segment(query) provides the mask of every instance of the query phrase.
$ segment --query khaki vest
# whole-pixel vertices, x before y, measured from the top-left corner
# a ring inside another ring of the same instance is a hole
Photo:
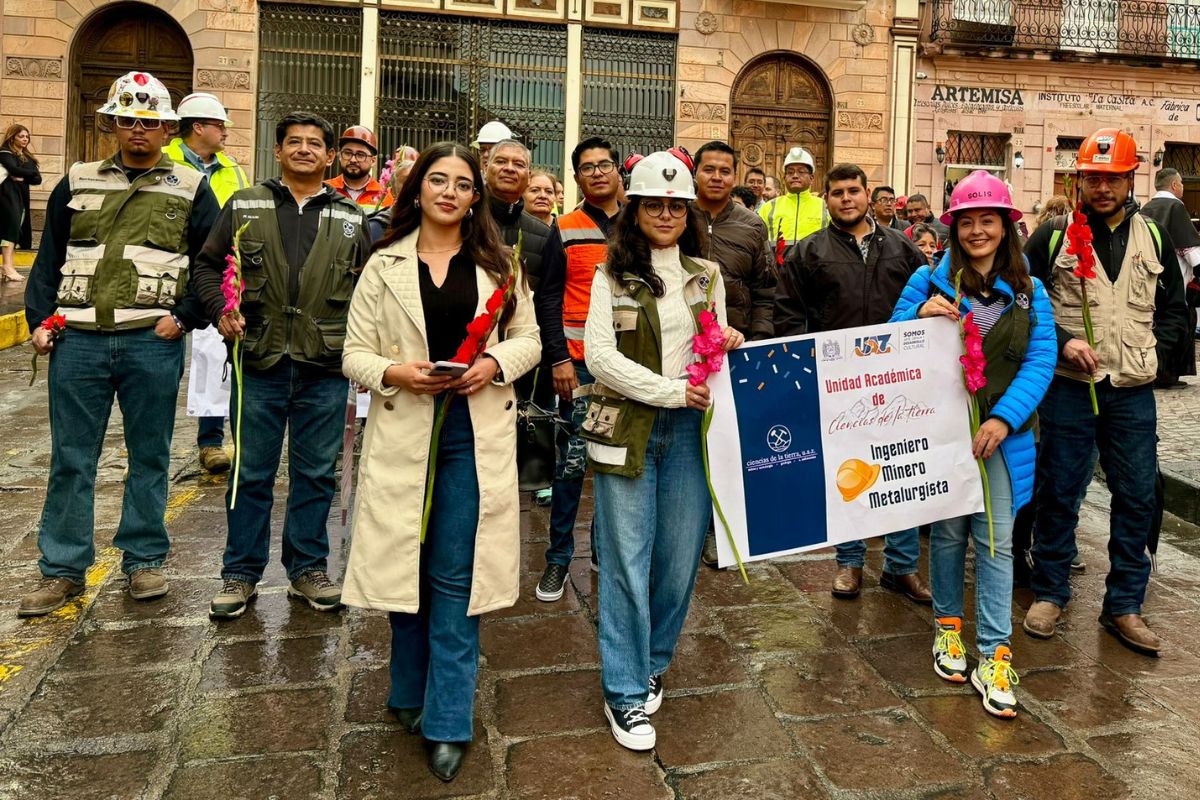
[[[293,304],[290,283],[290,269],[275,213],[276,195],[267,186],[259,185],[236,193],[230,200],[232,231],[249,223],[240,240],[244,287],[241,310],[247,324],[244,342],[246,367],[267,370],[286,355],[294,360],[339,372],[347,318],[358,267],[367,255],[359,252],[360,232],[366,218],[353,202],[339,196],[321,210],[317,237],[301,268],[299,291]]]
[[[195,170],[179,166],[164,155],[159,164],[130,183],[123,170],[111,160],[74,164],[69,171],[71,222],[64,264],[57,294],[58,312],[66,316],[69,327],[108,331],[152,327],[159,318],[171,312],[186,291],[189,263],[187,254],[189,225],[194,198],[205,177]]]
[[[1087,293],[1099,366],[1094,378],[1098,382],[1108,376],[1113,387],[1130,387],[1143,385],[1155,380],[1158,365],[1153,324],[1157,279],[1163,268],[1158,259],[1155,241],[1145,220],[1135,213],[1130,219],[1130,238],[1116,283],[1111,282],[1096,255],[1096,278],[1087,282]],[[1072,273],[1078,263],[1063,245],[1055,261],[1055,272],[1050,293],[1057,323],[1076,337],[1087,341],[1083,318],[1081,280]],[[1055,374],[1086,382],[1087,374],[1060,360]]]
[[[637,478],[644,472],[646,448],[658,408],[628,398],[598,382],[589,387],[590,399],[580,434],[588,443],[589,459],[595,471]],[[661,373],[661,331],[656,298],[643,279],[627,274],[617,281],[604,270],[612,291],[613,324],[616,334],[618,351],[627,358],[657,373]],[[683,287],[684,296],[692,311],[697,332],[699,332],[699,314],[707,308],[710,282],[720,280],[719,266],[714,262],[682,256],[681,263],[687,275]]]

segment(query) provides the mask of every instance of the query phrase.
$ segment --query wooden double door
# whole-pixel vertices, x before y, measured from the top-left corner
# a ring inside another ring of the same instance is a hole
[[[816,163],[816,182],[821,181],[829,162],[830,128],[832,115],[831,94],[823,75],[799,55],[790,52],[768,53],[747,64],[735,80],[731,101],[731,144],[740,154],[740,178],[744,183],[746,171],[756,167],[782,179],[783,161],[790,147],[802,146],[812,154]]]

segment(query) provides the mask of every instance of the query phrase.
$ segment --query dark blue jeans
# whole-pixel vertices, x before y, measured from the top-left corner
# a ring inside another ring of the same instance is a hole
[[[561,418],[571,426],[572,435],[566,435],[560,429],[557,434],[558,455],[550,509],[549,544],[546,553],[547,564],[569,565],[573,557],[575,545],[574,530],[587,467],[586,443],[578,434],[585,417],[588,401],[586,397],[573,399],[569,405],[559,399],[559,413]],[[595,382],[582,361],[573,362],[580,387]],[[595,526],[593,521],[591,534],[594,548]]]
[[[281,560],[292,581],[309,571],[326,569],[329,548],[327,522],[336,487],[335,467],[341,444],[347,391],[346,379],[304,369],[286,357],[268,370],[244,370],[241,430],[241,464],[236,506],[228,509],[233,487],[232,476],[226,500],[228,533],[222,577],[258,583],[268,563],[270,552],[270,527],[275,483],[286,430],[289,452],[287,511],[283,528]],[[237,425],[237,383],[231,389],[231,424]]]
[[[429,525],[420,558],[421,582],[420,610],[416,614],[391,612],[392,646],[390,667],[391,687],[388,702],[390,708],[422,708],[422,734],[428,741],[463,742],[472,740],[473,713],[479,653],[479,616],[468,616],[479,509],[479,492],[474,451],[474,436],[466,397],[454,398],[441,433]]]
[[[224,438],[224,417],[200,417],[198,421],[197,446],[201,448],[208,447],[222,447]]]
[[[1156,453],[1156,404],[1151,385],[1132,388],[1114,388],[1107,380],[1096,385],[1099,415],[1092,414],[1087,383],[1056,376],[1039,408],[1041,438],[1037,469],[1038,507],[1033,549],[1035,563],[1031,585],[1038,599],[1065,608],[1071,596],[1069,581],[1071,559],[1076,555],[1075,531],[1079,508],[1092,477],[1093,447],[1097,448],[1111,493],[1109,553],[1110,562],[1104,608],[1114,615],[1141,613],[1151,566],[1146,549],[1155,506]]]
[[[115,397],[121,409],[129,472],[124,488],[122,512],[114,544],[123,551],[123,572],[161,566],[170,547],[164,519],[167,496],[170,451],[179,385],[183,370],[184,341],[160,339],[151,329],[114,333],[95,333],[71,329],[59,340],[49,360],[49,411],[51,427],[51,462],[47,493],[39,528],[40,570],[46,577],[63,577],[80,583],[94,560],[94,494],[97,466]]]

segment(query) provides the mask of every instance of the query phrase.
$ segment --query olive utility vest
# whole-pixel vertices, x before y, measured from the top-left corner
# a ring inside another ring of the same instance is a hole
[[[646,449],[658,408],[625,397],[597,381],[590,388],[590,399],[580,434],[588,443],[588,456],[594,470],[634,478],[640,477],[644,470]],[[618,351],[627,358],[661,375],[662,343],[657,300],[644,280],[627,272],[617,281],[601,267],[610,285],[612,296],[613,323],[616,334]],[[711,281],[720,280],[718,265],[713,262],[681,256],[681,263],[686,274],[683,287],[685,299],[692,310],[696,331],[700,331],[698,315],[708,307],[708,291]]]
[[[73,164],[69,171],[71,221],[65,259],[56,299],[69,327],[91,330],[112,331],[150,327],[171,311],[186,292],[188,276],[188,233],[193,201],[205,177],[195,170],[175,164],[165,156],[154,168],[130,182],[122,169],[111,160]]]
[[[270,368],[286,355],[296,361],[339,372],[347,318],[358,265],[365,256],[357,251],[365,216],[352,201],[338,197],[321,210],[318,233],[300,271],[298,295],[293,303],[290,288],[290,270],[275,211],[277,198],[270,188],[260,185],[236,193],[229,202],[234,232],[249,223],[239,242],[244,283],[241,310],[246,322],[244,359],[247,367],[260,370]]]

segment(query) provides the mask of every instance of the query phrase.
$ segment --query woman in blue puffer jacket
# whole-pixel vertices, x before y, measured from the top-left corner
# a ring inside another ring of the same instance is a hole
[[[1029,275],[1014,222],[1021,218],[1003,181],[979,170],[960,181],[951,196],[950,209],[940,220],[950,226],[949,249],[935,268],[922,267],[909,279],[891,319],[897,321],[943,316],[955,320],[969,312],[983,335],[986,386],[977,392],[982,423],[972,445],[975,456],[983,458],[988,473],[994,532],[994,555],[990,554],[987,515],[983,512],[934,523],[930,543],[930,573],[935,621],[934,670],[942,679],[959,684],[969,680],[981,695],[984,709],[998,718],[1015,718],[1017,703],[1013,687],[1018,683],[1010,647],[1013,574],[1012,529],[1016,511],[1031,500],[1035,463],[1036,409],[1052,379],[1057,349],[1052,308],[1043,284]],[[978,666],[969,672],[961,635],[967,538],[975,543]],[[956,305],[956,278],[962,294]]]

